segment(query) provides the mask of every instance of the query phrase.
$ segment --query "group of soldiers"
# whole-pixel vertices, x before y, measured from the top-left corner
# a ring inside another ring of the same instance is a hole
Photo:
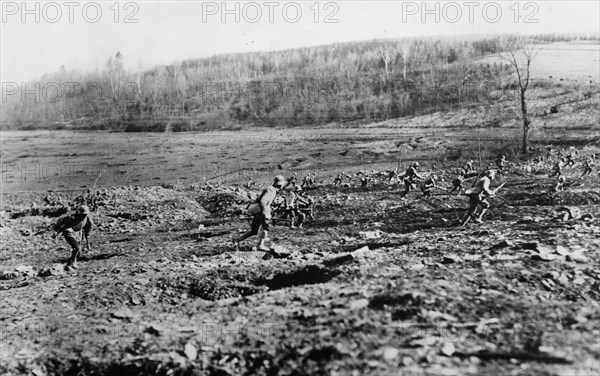
[[[251,216],[250,229],[239,237],[232,238],[234,247],[238,250],[241,242],[258,234],[258,241],[255,249],[266,252],[272,252],[266,243],[273,224],[273,220],[289,222],[289,228],[302,228],[306,219],[314,220],[314,199],[304,195],[303,189],[316,186],[316,172],[305,176],[299,184],[297,172],[287,179],[280,175],[276,176],[272,184],[263,190],[259,196],[246,209]],[[506,169],[507,160],[505,155],[500,155],[495,161],[495,166],[488,164],[485,169],[479,171],[475,169],[472,160],[467,161],[464,166],[457,170],[448,194],[465,195],[469,198],[469,206],[466,215],[461,222],[462,227],[472,220],[477,223],[482,223],[483,217],[491,205],[489,201],[504,185],[491,189],[492,182]],[[89,251],[89,237],[93,224],[88,204],[91,202],[95,209],[102,197],[100,193],[95,194],[89,190],[77,203],[81,204],[75,214],[61,218],[54,226],[54,236],[61,233],[72,249],[71,256],[67,265],[68,268],[77,268],[77,259],[81,254],[81,245],[85,239]],[[403,189],[400,194],[400,199],[405,200],[408,194],[419,185],[424,197],[430,197],[434,189],[443,189],[437,185],[438,179],[436,175],[425,177],[419,173],[420,163],[412,162],[403,175],[398,174],[398,169],[382,172],[373,171],[369,172],[361,171],[356,174],[362,186],[366,186],[371,179],[378,178],[391,182],[398,179],[403,183]],[[556,192],[562,191],[566,180],[562,170],[566,167],[573,167],[577,163],[572,154],[560,155],[549,176],[558,178],[551,191]],[[349,173],[339,172],[334,179],[333,186],[339,186],[350,181],[355,177]],[[593,156],[582,162],[584,171],[580,178],[590,175],[594,171]],[[475,178],[470,188],[465,188],[465,181]],[[82,236],[78,239],[74,234],[80,231]],[[48,202],[54,202],[55,198],[47,197]],[[254,186],[254,182],[250,180],[248,187]],[[283,190],[282,198],[277,196]]]

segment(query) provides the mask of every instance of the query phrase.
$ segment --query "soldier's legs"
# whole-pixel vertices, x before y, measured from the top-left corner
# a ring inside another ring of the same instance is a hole
[[[68,244],[71,246],[72,250],[70,259],[68,263],[68,265],[72,265],[77,262],[76,261],[80,253],[80,246],[75,236],[75,233],[71,231],[65,231],[64,230],[63,235]]]
[[[410,181],[406,180],[404,181],[405,187],[405,188],[403,192],[401,193],[401,197],[405,197],[410,191],[412,187],[412,183]]]
[[[463,223],[473,216],[477,208],[479,203],[479,199],[478,195],[474,194],[476,195],[469,195],[469,208],[467,214],[463,220]]]
[[[233,241],[236,243],[239,243],[253,236],[258,234],[261,225],[262,219],[263,218],[261,214],[256,214],[253,218],[251,225],[251,229]]]
[[[306,218],[306,216],[302,211],[298,210],[297,212],[298,218],[299,216],[298,224],[297,228],[302,228],[303,226],[303,224]]]
[[[482,218],[486,211],[490,208],[490,203],[486,200],[484,199],[480,201],[479,205],[481,206],[481,210],[477,218],[476,219],[477,222],[481,222],[482,220]]]

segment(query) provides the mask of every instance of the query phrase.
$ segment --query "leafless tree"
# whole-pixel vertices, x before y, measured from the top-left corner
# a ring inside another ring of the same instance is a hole
[[[527,154],[530,148],[529,141],[529,136],[531,129],[531,119],[528,110],[527,95],[527,91],[531,82],[531,65],[538,51],[532,46],[527,44],[525,40],[521,38],[511,38],[505,43],[504,51],[501,55],[502,59],[508,62],[513,68],[517,77],[517,83],[519,91],[520,107],[523,123],[522,148],[523,154]]]

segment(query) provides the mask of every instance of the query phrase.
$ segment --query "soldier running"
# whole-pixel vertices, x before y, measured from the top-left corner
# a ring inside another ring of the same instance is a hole
[[[573,156],[572,153],[570,153],[566,156],[566,160],[565,167],[570,167],[574,166],[576,162],[575,161]]]
[[[75,214],[60,218],[54,226],[54,232],[51,238],[55,239],[58,234],[62,234],[67,242],[72,248],[71,256],[67,264],[67,269],[78,269],[77,260],[81,253],[81,247],[75,233],[82,231],[86,242],[86,248],[89,253],[90,248],[89,241],[89,236],[93,227],[93,223],[88,206],[86,205],[81,205]]]
[[[587,159],[584,163],[584,170],[580,178],[584,178],[586,176],[591,175],[591,174],[593,171],[593,166],[591,158],[589,159]]]
[[[562,170],[564,166],[564,162],[562,158],[558,160],[553,167],[553,172],[548,176],[551,177],[551,178],[556,176],[558,177],[562,176]]]
[[[501,187],[494,189],[490,189],[491,182],[496,178],[496,170],[488,170],[484,177],[480,178],[471,189],[465,191],[465,194],[469,196],[469,210],[462,222],[461,227],[467,224],[471,217],[477,223],[482,223],[482,218],[485,213],[490,207],[490,203],[485,199],[488,197],[493,197]],[[475,218],[475,214],[478,208],[481,208],[478,216]]]
[[[265,244],[268,238],[268,233],[270,230],[272,224],[271,205],[277,194],[287,183],[284,177],[280,175],[276,176],[272,185],[263,190],[259,196],[249,208],[249,212],[253,217],[250,230],[239,237],[233,239],[233,244],[236,249],[239,249],[239,244],[246,239],[258,234],[262,226],[262,231],[259,236],[258,243],[256,248],[261,251],[269,252],[270,251]]]
[[[414,162],[407,170],[404,176],[404,182],[405,188],[403,192],[401,193],[400,197],[403,198],[414,188],[416,181],[423,178],[417,172],[419,166],[419,162]]]

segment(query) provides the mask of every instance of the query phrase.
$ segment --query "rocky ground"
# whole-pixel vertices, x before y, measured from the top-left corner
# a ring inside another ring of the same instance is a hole
[[[465,212],[466,198],[439,190],[430,198],[422,198],[420,192],[413,192],[405,202],[398,199],[399,184],[376,179],[363,188],[356,181],[334,188],[331,176],[318,178],[317,186],[305,193],[317,200],[316,218],[302,229],[290,229],[280,224],[271,234],[277,257],[267,260],[251,249],[255,242],[248,240],[239,253],[230,248],[231,237],[247,230],[248,223],[240,217],[244,205],[259,192],[242,186],[209,187],[203,184],[105,187],[94,215],[96,224],[91,251],[85,254],[78,270],[64,271],[69,252],[63,239],[52,240],[44,229],[65,212],[43,201],[47,193],[37,192],[4,194],[2,217],[2,270],[0,274],[0,373],[7,374],[293,375],[597,375],[600,371],[600,188],[598,173],[583,181],[575,179],[581,171],[568,169],[569,183],[564,192],[548,196],[552,182],[547,176],[550,164],[536,167],[528,161],[514,161],[499,180],[507,183],[481,225],[456,226]],[[438,166],[432,171],[442,178],[441,186],[448,189],[455,168]],[[62,194],[62,202],[73,201],[79,192]],[[599,149],[581,149],[581,158]]]

